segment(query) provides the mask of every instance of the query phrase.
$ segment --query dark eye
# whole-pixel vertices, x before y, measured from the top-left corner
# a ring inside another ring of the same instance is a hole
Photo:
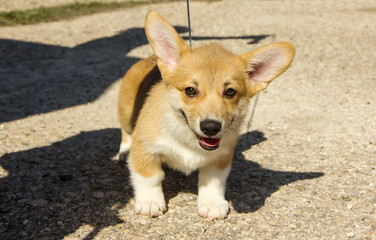
[[[197,94],[197,90],[195,88],[191,87],[187,87],[185,90],[185,94],[189,97],[195,97]]]
[[[229,98],[233,98],[236,94],[236,90],[232,89],[233,88],[229,88],[225,90],[224,97]]]

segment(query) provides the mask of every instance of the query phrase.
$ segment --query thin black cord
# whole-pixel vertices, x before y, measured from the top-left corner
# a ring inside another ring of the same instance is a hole
[[[247,132],[249,132],[249,130],[252,124],[253,119],[255,112],[256,107],[259,97],[260,93],[259,92],[256,96],[256,97],[253,108],[250,119],[249,120],[247,127]]]
[[[253,119],[255,112],[256,107],[258,102],[259,96],[262,93],[260,92],[258,93],[257,93],[253,108],[251,115],[251,116],[247,125],[247,132],[249,132],[249,130],[252,124]],[[273,35],[272,38],[272,42],[276,41],[275,40],[275,35]]]
[[[191,33],[191,29],[190,18],[190,11],[189,4],[189,0],[187,0],[187,6],[188,20],[189,36],[189,41],[190,49],[192,49]]]

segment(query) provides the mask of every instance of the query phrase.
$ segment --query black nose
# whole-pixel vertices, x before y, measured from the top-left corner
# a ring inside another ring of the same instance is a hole
[[[216,135],[221,129],[222,124],[220,122],[213,120],[205,120],[200,123],[200,128],[203,133],[210,137]]]

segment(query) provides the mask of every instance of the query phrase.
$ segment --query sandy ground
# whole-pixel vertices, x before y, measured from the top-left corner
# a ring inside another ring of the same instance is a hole
[[[168,206],[168,212],[159,218],[149,219],[135,215],[132,189],[129,183],[129,174],[124,162],[111,160],[118,150],[120,133],[116,115],[116,104],[119,81],[130,65],[152,53],[142,30],[145,15],[151,9],[157,10],[178,28],[184,38],[188,35],[185,2],[157,4],[82,17],[77,19],[29,26],[0,27],[0,239],[361,239],[376,240],[376,50],[376,2],[371,0],[305,1],[233,1],[191,2],[194,47],[215,41],[240,54],[273,41],[291,41],[298,51],[292,67],[259,96],[250,132],[242,135],[237,148],[226,194],[231,206],[231,211],[227,219],[213,222],[201,218],[196,214],[197,174],[185,176],[167,169],[164,189]],[[2,10],[5,3],[18,2],[33,7],[35,1],[0,1]]]

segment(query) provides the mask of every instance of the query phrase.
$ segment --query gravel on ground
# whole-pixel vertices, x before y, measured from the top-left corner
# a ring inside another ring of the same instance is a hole
[[[212,2],[191,1],[191,22],[193,29],[193,47],[216,41],[234,52],[240,54],[274,41],[291,41],[296,47],[296,57],[290,69],[269,86],[259,97],[249,133],[245,130],[236,149],[232,171],[229,177],[226,198],[230,201],[231,211],[227,219],[218,221],[209,221],[198,216],[196,207],[197,193],[197,173],[188,176],[166,169],[166,178],[163,183],[168,209],[164,215],[150,220],[134,213],[133,190],[129,183],[129,174],[125,162],[114,159],[120,142],[120,133],[116,110],[119,81],[129,67],[138,60],[153,54],[143,32],[144,17],[149,10],[156,10],[178,29],[182,36],[187,39],[187,19],[185,2],[162,3],[81,17],[76,19],[35,25],[6,27],[0,27],[0,239],[263,239],[376,239],[376,25],[376,2],[371,0],[303,1],[258,1],[225,0]],[[14,3],[12,9],[28,6],[35,7],[36,1],[0,1],[1,10],[12,8],[5,4]]]

